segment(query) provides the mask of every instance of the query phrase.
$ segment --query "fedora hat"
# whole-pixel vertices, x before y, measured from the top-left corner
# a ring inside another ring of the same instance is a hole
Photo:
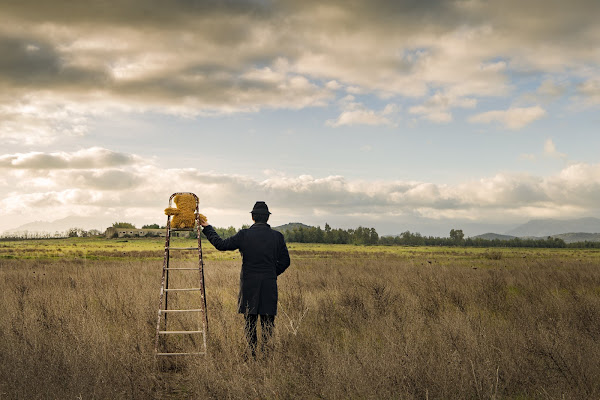
[[[271,214],[269,211],[267,204],[263,201],[257,201],[254,206],[251,212],[251,213],[256,214]]]

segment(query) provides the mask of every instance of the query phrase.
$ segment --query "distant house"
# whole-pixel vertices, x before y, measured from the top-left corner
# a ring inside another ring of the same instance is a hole
[[[142,229],[122,228],[108,227],[105,232],[105,238],[140,237],[166,237],[166,229]],[[171,233],[171,237],[189,237],[191,232],[189,231],[175,231]]]

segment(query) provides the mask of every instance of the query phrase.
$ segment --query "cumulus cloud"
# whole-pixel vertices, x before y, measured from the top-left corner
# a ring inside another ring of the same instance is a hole
[[[114,151],[98,147],[93,147],[73,152],[58,152],[54,153],[34,152],[0,155],[0,168],[21,169],[19,170],[35,169],[39,170],[52,169],[85,169],[106,168],[131,165],[141,160],[139,156]]]
[[[552,100],[560,97],[566,93],[567,89],[567,85],[563,82],[558,82],[552,79],[546,79],[541,83],[536,92],[536,93],[545,98],[552,99]]]
[[[446,94],[438,92],[429,98],[424,104],[410,107],[409,113],[420,115],[424,118],[437,123],[446,123],[452,121],[452,115],[449,110],[452,108],[474,108],[477,103],[476,99],[470,98],[461,98],[450,94]]]
[[[385,0],[334,1],[220,2],[214,1],[166,3],[126,0],[113,3],[53,1],[51,6],[28,0],[1,4],[3,23],[0,29],[0,88],[5,96],[0,101],[0,139],[44,144],[61,135],[85,133],[85,117],[102,106],[188,115],[209,115],[237,112],[252,112],[267,108],[301,108],[331,104],[337,91],[344,88],[351,93],[374,94],[383,98],[402,97],[421,99],[438,92],[457,100],[474,101],[479,97],[510,95],[514,73],[585,76],[587,67],[600,64],[600,55],[595,50],[600,29],[595,18],[600,11],[598,1],[559,2],[550,6],[543,0],[520,2],[457,1],[393,2]],[[440,106],[427,101],[414,107],[412,113],[437,122],[448,122],[452,118],[450,109],[461,105]],[[6,108],[9,104],[44,95],[57,107],[28,114]],[[361,121],[373,124],[387,123],[383,116],[364,110],[350,110],[337,123]],[[597,84],[591,79],[580,86],[580,93],[597,105]],[[65,120],[52,113],[71,112],[72,126],[62,126]],[[539,89],[541,94],[560,95],[559,91],[547,84]],[[65,110],[69,104],[88,104],[74,111]],[[525,122],[515,122],[513,126],[521,127]]]
[[[375,126],[379,125],[396,126],[394,120],[399,108],[396,104],[387,104],[382,110],[378,111],[367,108],[364,104],[354,101],[354,96],[348,95],[340,102],[343,110],[339,116],[335,119],[329,120],[326,121],[326,125],[333,127],[360,125],[368,125]]]
[[[577,89],[578,93],[585,103],[589,105],[600,105],[600,78],[596,78],[587,80],[578,86]]]
[[[600,195],[600,165],[596,164],[592,165],[584,163],[576,163],[567,167],[555,176],[549,177],[546,182],[545,188],[551,198],[558,204],[586,209],[597,208],[597,200]]]
[[[32,145],[45,145],[51,143],[58,137],[76,137],[84,135],[87,131],[87,123],[85,114],[80,107],[70,104],[41,99],[28,95],[15,101],[15,99],[10,100],[7,96],[0,96],[0,138],[6,143]]]
[[[519,102],[526,104],[539,103],[544,104],[548,104],[557,100],[565,96],[569,91],[571,84],[565,76],[557,76],[557,77],[544,78],[538,87],[535,91],[525,93],[519,98]]]
[[[488,123],[499,122],[507,128],[513,130],[518,130],[540,118],[544,117],[546,115],[546,111],[539,106],[534,106],[532,107],[516,107],[505,110],[498,110],[490,111],[474,115],[469,118],[469,122],[474,123]]]
[[[253,200],[262,199],[288,219],[341,219],[363,215],[366,224],[384,218],[397,218],[400,224],[403,217],[416,215],[428,219],[460,219],[497,221],[547,216],[560,217],[585,215],[597,211],[600,192],[600,164],[571,164],[556,175],[543,177],[526,174],[500,173],[493,176],[451,185],[428,182],[389,180],[349,180],[342,176],[315,177],[310,175],[290,176],[271,172],[266,178],[214,173],[193,168],[181,169],[164,169],[134,155],[112,154],[104,149],[87,149],[79,152],[60,154],[23,154],[18,158],[2,156],[4,173],[10,180],[0,186],[0,216],[16,214],[35,220],[42,214],[58,218],[70,215],[110,215],[162,218],[162,208],[172,192],[189,191],[201,194],[201,207],[218,219],[241,225]],[[16,193],[10,179],[21,182],[22,189]],[[128,164],[128,160],[136,160],[135,164]],[[24,160],[12,165],[15,159]]]
[[[566,157],[566,155],[557,151],[556,146],[552,139],[548,138],[545,142],[544,147],[544,155],[549,156],[547,157],[557,158],[561,159]]]

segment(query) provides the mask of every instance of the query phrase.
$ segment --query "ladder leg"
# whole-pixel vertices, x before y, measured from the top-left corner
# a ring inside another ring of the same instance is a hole
[[[164,293],[165,297],[164,306],[165,309],[168,309],[168,303],[169,275],[169,262],[170,258],[169,249],[167,246],[166,253],[166,266],[165,271],[166,277],[165,282]],[[166,331],[167,329],[167,314],[165,314],[164,317],[164,325]]]
[[[199,256],[199,260],[200,286],[203,305],[203,319],[201,322],[203,333],[203,346],[205,353],[207,350],[207,343],[208,325],[207,308],[205,287],[204,272],[204,268],[202,246],[201,239],[200,218],[198,213],[197,215],[197,236]]]
[[[161,319],[161,311],[160,311],[163,307],[163,296],[165,296],[165,302],[166,298],[165,284],[166,278],[168,271],[169,251],[170,233],[170,216],[167,216],[167,232],[165,242],[165,248],[164,255],[163,268],[161,280],[161,286],[160,291],[158,312],[155,343],[155,353],[159,352],[158,351],[159,343],[159,335]],[[165,322],[166,320],[166,314],[165,316]]]

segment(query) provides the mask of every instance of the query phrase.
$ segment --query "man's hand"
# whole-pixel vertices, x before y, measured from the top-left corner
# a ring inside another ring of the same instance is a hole
[[[199,214],[200,225],[203,227],[205,227],[209,225],[207,221],[207,217],[202,214]]]

